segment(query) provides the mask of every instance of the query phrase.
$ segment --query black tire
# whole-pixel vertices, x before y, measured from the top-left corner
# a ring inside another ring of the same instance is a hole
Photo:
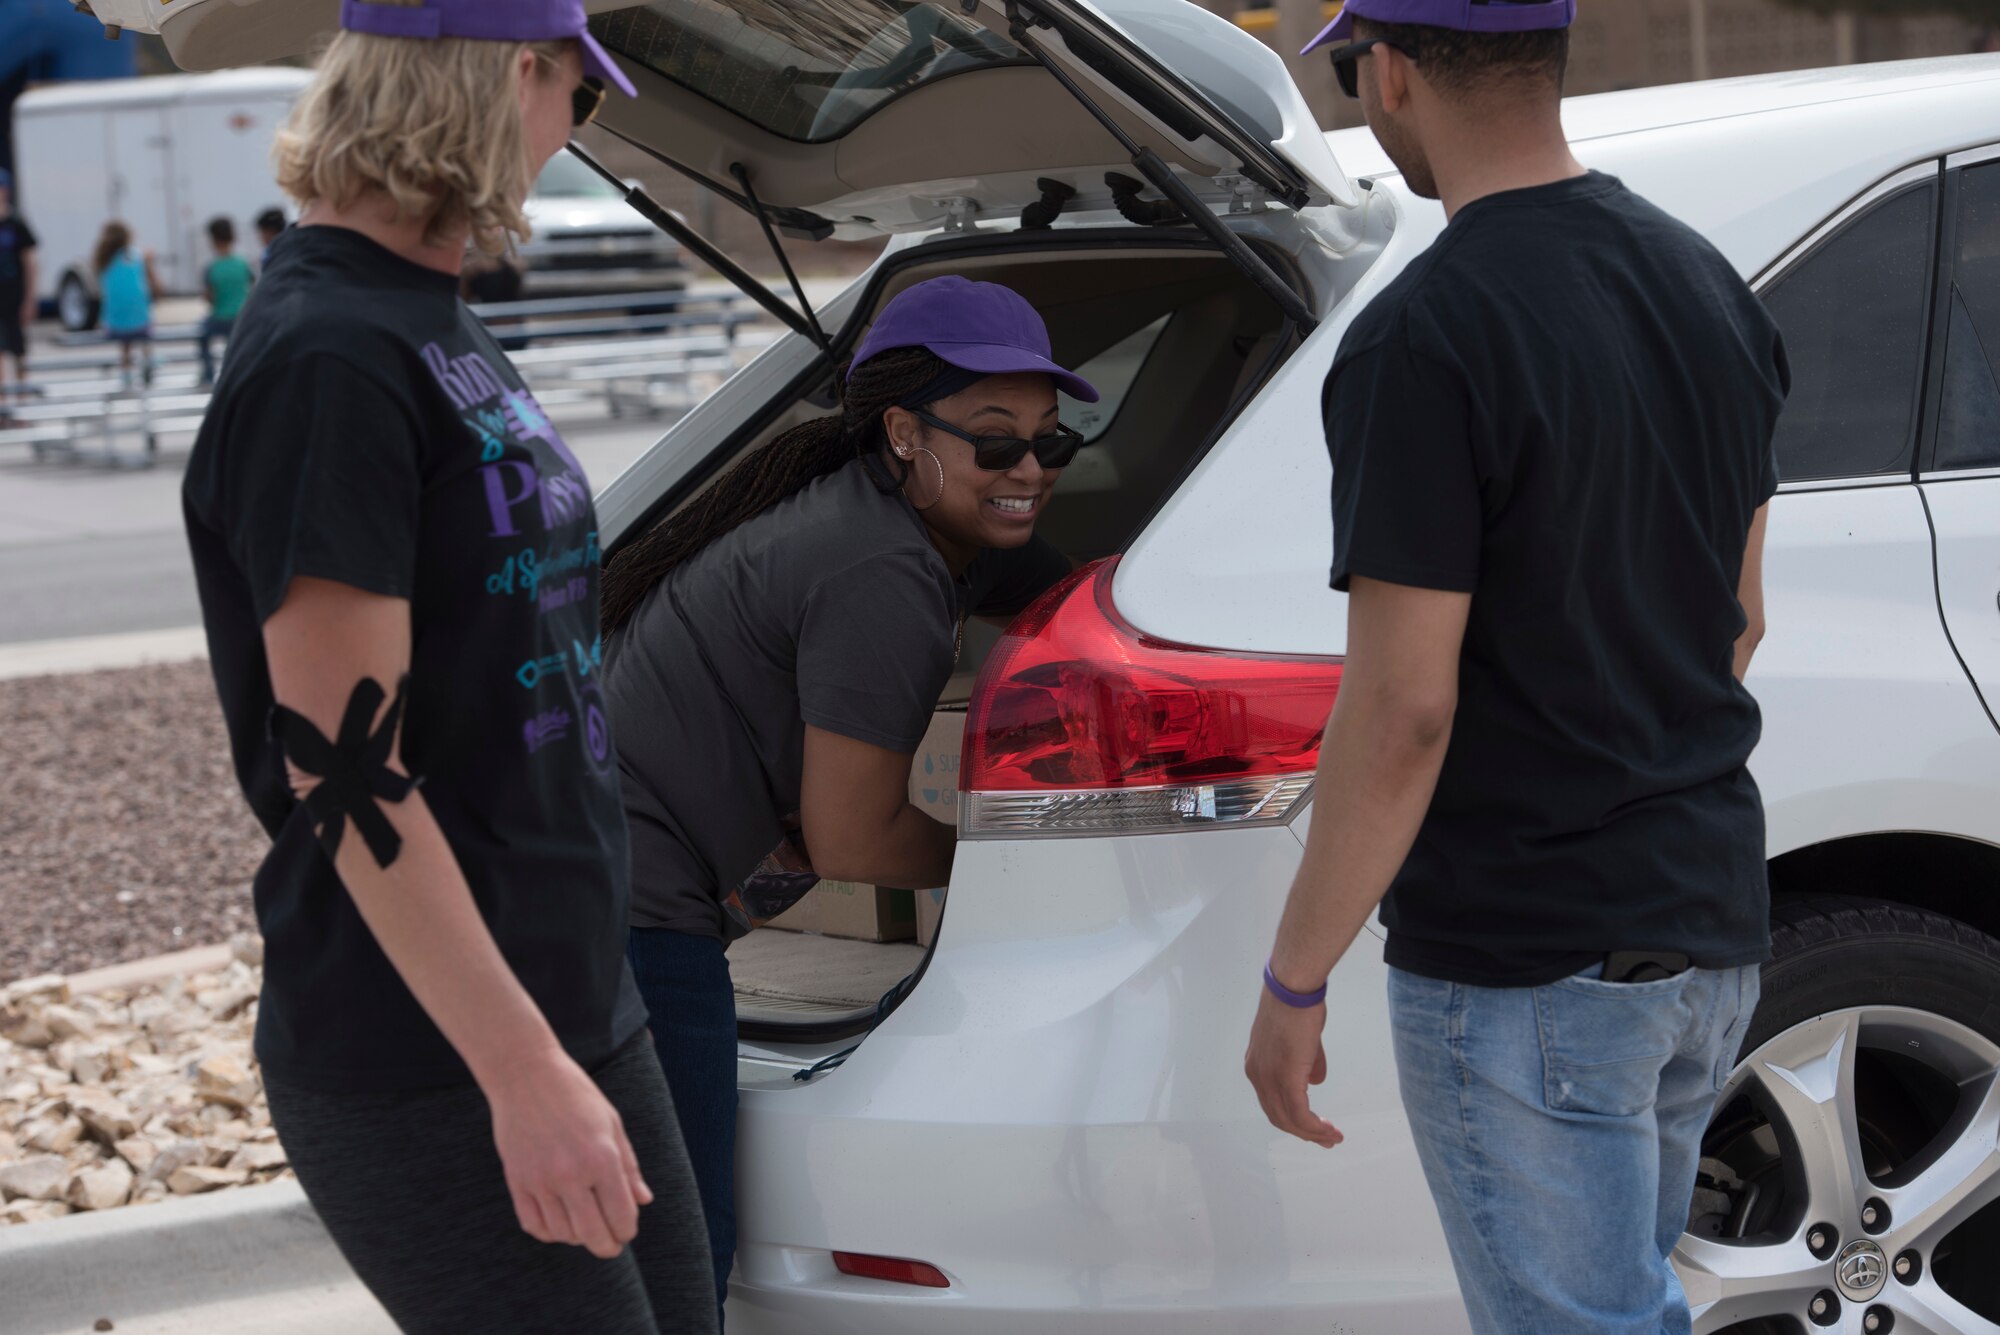
[[[1861,1005],[1896,1005],[1934,1012],[2000,1043],[2000,940],[1941,914],[1885,901],[1831,895],[1778,900],[1772,910],[1773,959],[1762,968],[1762,998],[1742,1051],[1751,1052],[1782,1030],[1819,1014]]]
[[[2000,940],[1939,913],[1881,900],[1828,896],[1779,899],[1772,910],[1773,958],[1762,969],[1762,997],[1737,1061],[1794,1028],[1830,1013],[1880,1007],[1905,1008],[1948,1020],[2000,1045]],[[1916,1058],[1869,1056],[1877,1064],[1855,1074],[1869,1106],[1859,1112],[1871,1175],[1894,1171],[1928,1149],[1930,1137],[1947,1130],[1941,1109],[1953,1097],[1949,1083],[1926,1094]],[[2000,1207],[1991,1207],[1962,1225],[1933,1257],[1935,1281],[1985,1321],[2000,1322],[2000,1268],[1990,1263],[2000,1252]],[[1704,1173],[1719,1160],[1771,1187],[1784,1180],[1770,1163],[1745,1164],[1745,1127],[1756,1120],[1751,1105],[1739,1096],[1718,1106],[1703,1147]],[[1783,1335],[1810,1329],[1794,1319],[1759,1319],[1724,1327],[1720,1335]]]

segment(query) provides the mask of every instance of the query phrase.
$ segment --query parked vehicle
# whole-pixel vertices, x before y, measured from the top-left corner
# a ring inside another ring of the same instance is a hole
[[[543,168],[525,208],[534,234],[517,248],[527,289],[538,293],[560,289],[567,292],[635,288],[658,292],[686,286],[686,267],[677,244],[634,211],[617,189],[568,153],[559,153]]]
[[[748,450],[830,403],[829,373],[895,291],[942,272],[1005,281],[1043,310],[1060,360],[1110,391],[1041,531],[1091,566],[994,639],[973,637],[944,706],[965,711],[960,845],[935,942],[893,1009],[741,1006],[740,1247],[730,1325],[760,1335],[1461,1332],[1466,1323],[1395,1091],[1380,952],[1356,945],[1330,982],[1329,1081],[1315,1096],[1348,1140],[1326,1153],[1271,1130],[1240,1072],[1259,972],[1312,812],[1316,744],[1344,651],[1344,600],[1326,588],[1330,550],[1319,389],[1345,326],[1444,226],[1438,205],[1415,197],[1364,133],[1320,134],[1278,57],[1230,24],[1180,0],[790,0],[784,6],[657,0],[597,20],[641,97],[605,108],[608,125],[747,207],[749,191],[795,235],[896,235],[880,262],[822,313],[831,357],[802,331],[777,341],[604,490],[599,505],[607,551],[687,500]],[[1762,291],[1787,333],[1794,375],[1766,550],[1769,630],[1749,679],[1767,723],[1753,766],[1767,802],[1776,951],[1755,1023],[1716,1113],[1680,1261],[1700,1332],[1995,1332],[2000,1313],[2000,731],[1987,704],[2000,692],[2000,381],[1990,349],[2000,349],[2000,59],[1965,57],[1609,94],[1566,105],[1577,153],[1700,229]]]
[[[23,209],[41,238],[42,299],[52,302],[66,329],[87,329],[96,323],[97,293],[89,249],[106,220],[121,219],[155,256],[155,270],[166,294],[199,294],[210,253],[204,228],[213,216],[230,217],[240,236],[253,237],[255,216],[283,200],[273,181],[270,155],[276,131],[311,75],[293,67],[256,69],[60,85],[29,91],[15,103],[15,139]]]

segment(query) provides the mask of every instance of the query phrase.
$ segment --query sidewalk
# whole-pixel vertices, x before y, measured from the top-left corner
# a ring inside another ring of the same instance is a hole
[[[128,1335],[392,1335],[396,1327],[352,1274],[295,1183],[281,1183],[105,1213],[79,1215],[0,1230],[0,1331],[7,1335],[65,1335],[90,1331],[101,1318]]]

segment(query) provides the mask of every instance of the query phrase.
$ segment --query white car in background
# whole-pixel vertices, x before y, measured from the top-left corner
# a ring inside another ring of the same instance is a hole
[[[994,641],[974,639],[940,710],[964,712],[960,842],[941,925],[912,978],[881,1007],[741,1006],[740,1249],[729,1324],[748,1335],[1460,1332],[1466,1321],[1395,1092],[1378,937],[1358,944],[1330,980],[1329,1081],[1314,1097],[1348,1139],[1325,1153],[1269,1127],[1240,1071],[1262,963],[1312,812],[1312,764],[1344,648],[1344,600],[1327,589],[1330,537],[1319,389],[1344,327],[1443,227],[1360,132],[1321,135],[1275,54],[1184,0],[654,0],[595,20],[641,90],[604,108],[607,126],[747,208],[746,175],[776,224],[797,236],[895,234],[884,258],[820,316],[838,359],[895,291],[943,272],[1008,282],[1043,310],[1059,357],[1108,390],[1041,531],[1092,567]],[[1576,152],[1704,232],[1764,295],[1786,332],[1794,372],[1766,558],[1769,630],[1749,679],[1766,721],[1753,766],[1767,802],[1777,956],[1746,1048],[1716,1113],[1680,1261],[1701,1332],[2000,1332],[2000,731],[1990,710],[2000,675],[2000,59],[1968,57],[1617,93],[1566,104]],[[601,494],[606,550],[684,502],[743,453],[829,404],[829,360],[799,322]],[[178,56],[200,63],[202,29],[259,7],[181,0]]]
[[[516,249],[528,292],[539,294],[555,289],[571,292],[619,289],[672,290],[686,286],[686,269],[678,244],[635,212],[618,189],[567,152],[555,155],[541,171],[524,210],[534,234]]]

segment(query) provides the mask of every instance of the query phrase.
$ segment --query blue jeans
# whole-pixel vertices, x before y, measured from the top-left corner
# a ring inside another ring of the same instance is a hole
[[[210,343],[218,336],[226,341],[233,334],[234,318],[224,319],[210,315],[203,319],[197,343],[200,367],[200,384],[207,385],[213,382],[215,374],[215,364]]]
[[[648,1009],[653,1040],[666,1078],[694,1174],[706,1224],[719,1305],[726,1299],[736,1240],[734,1173],[737,1106],[735,996],[722,941],[667,929],[632,928],[628,938],[628,955],[638,989]]]
[[[1668,1259],[1686,1225],[1703,1134],[1759,996],[1757,967],[1688,971],[1664,980],[1629,984],[1604,983],[1600,965],[1571,978],[1535,988],[1493,988],[1443,982],[1391,969],[1389,998],[1401,1094],[1474,1331],[1485,1335],[1688,1335],[1688,1303]]]

